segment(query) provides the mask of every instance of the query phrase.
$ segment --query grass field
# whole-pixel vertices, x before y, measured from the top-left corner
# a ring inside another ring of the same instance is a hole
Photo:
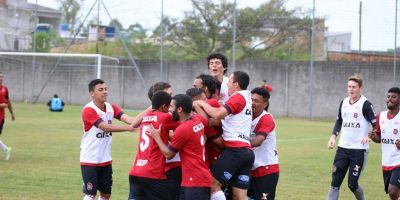
[[[82,199],[82,185],[79,161],[79,147],[82,134],[82,128],[80,112],[81,106],[67,106],[63,113],[50,113],[45,105],[35,105],[19,103],[15,103],[14,108],[16,115],[16,122],[11,122],[8,115],[5,127],[0,139],[13,148],[11,161],[4,161],[4,153],[0,151],[0,200],[26,200],[30,199],[51,200],[71,200]],[[281,170],[277,193],[277,200],[318,200],[325,199],[330,184],[332,163],[335,151],[326,149],[326,143],[330,135],[333,121],[310,121],[298,119],[277,118],[277,125],[278,148]],[[137,133],[113,133],[113,158],[114,180],[112,199],[119,200],[127,200],[128,190],[128,173],[136,152],[137,138]],[[365,191],[367,199],[374,200],[388,199],[383,190],[382,177],[380,162],[380,146],[372,143],[370,151],[368,163],[360,182]],[[341,187],[340,199],[345,200],[354,199],[353,195],[347,187],[347,177]],[[127,111],[131,115],[136,115],[135,111]]]

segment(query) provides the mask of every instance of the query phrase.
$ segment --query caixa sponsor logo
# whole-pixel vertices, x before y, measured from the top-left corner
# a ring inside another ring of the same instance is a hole
[[[96,136],[97,138],[101,138],[112,137],[112,132],[99,132],[101,133],[97,133]]]
[[[204,129],[204,125],[201,123],[198,124],[194,126],[193,127],[193,131],[196,132],[200,131],[200,130]]]

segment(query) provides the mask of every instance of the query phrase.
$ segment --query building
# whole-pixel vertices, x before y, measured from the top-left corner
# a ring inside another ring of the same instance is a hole
[[[0,0],[0,51],[27,51],[31,48],[32,34],[38,24],[49,24],[58,35],[60,30],[59,30],[62,13],[61,11],[27,2],[27,0]]]
[[[351,32],[329,32],[331,33],[327,33],[325,37],[325,45],[327,49],[328,52],[351,52]]]

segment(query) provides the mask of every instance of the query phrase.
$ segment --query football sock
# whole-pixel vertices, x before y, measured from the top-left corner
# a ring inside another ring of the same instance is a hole
[[[327,198],[327,200],[338,200],[340,188],[338,187],[330,187]]]
[[[220,191],[215,192],[211,194],[211,196],[210,200],[226,200],[224,193],[220,190]]]

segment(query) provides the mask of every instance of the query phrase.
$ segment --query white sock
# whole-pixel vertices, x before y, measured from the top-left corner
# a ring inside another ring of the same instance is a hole
[[[211,196],[210,200],[226,200],[224,193],[220,190],[220,191],[215,192],[211,194]]]
[[[1,151],[7,152],[7,147],[0,139],[0,148],[3,150]]]
[[[84,200],[95,200],[95,195],[85,195],[83,199]]]

